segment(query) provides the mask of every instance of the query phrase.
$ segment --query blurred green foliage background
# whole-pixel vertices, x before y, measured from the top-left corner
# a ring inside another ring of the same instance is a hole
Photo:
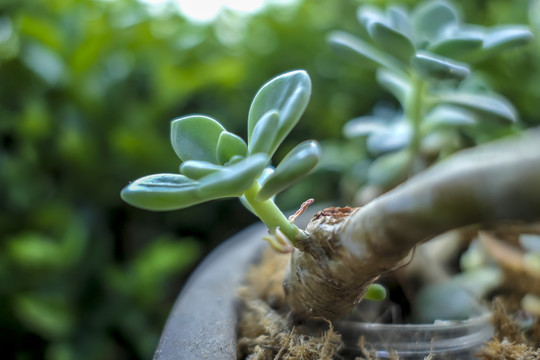
[[[201,258],[216,245],[255,220],[235,199],[204,204],[185,210],[166,213],[153,213],[135,209],[121,202],[118,192],[131,180],[151,173],[176,172],[179,162],[169,144],[169,121],[175,117],[192,113],[203,113],[219,119],[230,131],[245,136],[248,107],[255,92],[268,79],[289,70],[303,68],[311,74],[314,91],[306,113],[276,158],[281,156],[299,141],[312,138],[323,141],[327,150],[321,170],[277,200],[285,209],[294,208],[309,196],[319,201],[350,201],[347,184],[339,175],[365,155],[361,147],[343,142],[340,129],[349,118],[367,113],[378,99],[392,99],[376,85],[373,73],[338,58],[326,46],[326,34],[333,29],[359,32],[354,13],[360,1],[299,1],[286,5],[275,4],[252,16],[224,10],[213,23],[197,24],[183,17],[172,5],[157,11],[134,0],[1,0],[0,7],[0,331],[3,358],[60,360],[77,359],[150,359],[172,303],[186,277]],[[539,122],[540,58],[538,37],[532,44],[479,66],[479,70],[494,89],[510,99],[518,108],[524,128]],[[483,24],[516,23],[531,24],[536,34],[539,27],[540,9],[538,2],[472,1],[457,1],[468,21]]]

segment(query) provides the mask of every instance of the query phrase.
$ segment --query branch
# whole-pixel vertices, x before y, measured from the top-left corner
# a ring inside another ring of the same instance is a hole
[[[416,176],[400,186],[376,199],[362,208],[343,210],[337,215],[337,210],[330,210],[315,217],[306,230],[311,235],[297,246],[300,250],[293,253],[284,284],[292,312],[298,318],[320,316],[333,320],[347,313],[363,296],[368,286],[382,274],[399,266],[416,245],[449,230],[473,224],[486,224],[507,221],[532,221],[540,219],[540,130],[534,130],[518,138],[500,141],[461,152]]]

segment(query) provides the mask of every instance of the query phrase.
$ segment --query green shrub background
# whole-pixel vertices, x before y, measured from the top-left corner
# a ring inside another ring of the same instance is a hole
[[[350,118],[367,113],[378,99],[392,99],[377,86],[372,73],[336,57],[327,47],[325,37],[330,30],[360,31],[354,13],[360,1],[301,1],[291,6],[274,6],[250,18],[226,11],[213,24],[192,24],[172,9],[156,14],[134,0],[4,0],[0,2],[0,335],[2,358],[62,360],[75,359],[150,359],[170,308],[185,279],[202,257],[223,240],[256,220],[235,199],[199,205],[191,209],[165,213],[152,213],[132,208],[120,201],[119,192],[130,180],[156,172],[176,172],[179,162],[169,143],[169,120],[189,113],[204,113],[219,119],[231,131],[245,136],[248,107],[254,94],[265,81],[288,70],[303,68],[311,74],[314,90],[309,107],[278,158],[300,140],[316,138],[335,151],[326,153],[323,168],[277,201],[286,209],[295,208],[309,196],[321,202],[349,198],[339,173],[364,156],[362,148],[342,142],[341,127]],[[540,100],[539,41],[537,37],[531,45],[508,52],[478,68],[494,89],[509,98],[519,109],[523,128],[537,124]],[[536,34],[539,27],[540,2],[464,1],[457,2],[469,22],[484,24],[517,23],[530,24]]]

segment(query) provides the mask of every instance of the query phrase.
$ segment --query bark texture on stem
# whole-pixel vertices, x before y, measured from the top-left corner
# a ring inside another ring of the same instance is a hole
[[[464,151],[412,178],[402,185],[374,200],[362,208],[329,209],[317,214],[306,229],[308,237],[297,244],[297,248],[292,255],[284,282],[290,308],[295,318],[323,317],[332,321],[346,314],[363,296],[368,286],[382,274],[401,265],[412,249],[420,243],[449,230],[473,224],[495,223],[505,221],[534,221],[540,219],[540,131],[536,130],[516,139],[503,141]]]

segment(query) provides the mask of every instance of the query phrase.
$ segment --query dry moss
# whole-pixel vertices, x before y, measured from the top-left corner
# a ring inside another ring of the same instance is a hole
[[[294,326],[288,321],[285,297],[281,283],[285,266],[289,257],[268,250],[264,252],[260,265],[252,267],[247,277],[247,285],[239,291],[243,306],[243,310],[240,318],[238,332],[239,337],[237,351],[239,359],[260,360],[272,359],[289,360],[298,359],[313,360],[320,359],[327,360],[334,359],[342,345],[340,335],[335,332],[331,323],[322,321],[315,324],[317,326]]]
[[[296,359],[341,359],[339,352],[343,345],[340,334],[336,333],[329,322],[321,321],[314,326],[293,326],[287,317],[288,310],[282,284],[285,269],[290,257],[268,250],[264,252],[261,263],[252,267],[247,276],[246,286],[239,291],[243,309],[239,320],[238,335],[238,359],[260,360],[275,359],[289,360]],[[504,294],[493,301],[493,322],[495,333],[493,340],[489,341],[478,354],[479,358],[485,360],[525,360],[540,359],[540,323],[538,319],[529,321],[529,327],[523,328],[523,312],[520,308],[520,299],[527,290],[535,289],[540,285],[523,274],[506,270],[503,288],[499,291]],[[379,359],[372,348],[361,339],[358,345],[363,357],[356,359],[375,360]],[[398,356],[394,354],[391,360],[398,360]]]

